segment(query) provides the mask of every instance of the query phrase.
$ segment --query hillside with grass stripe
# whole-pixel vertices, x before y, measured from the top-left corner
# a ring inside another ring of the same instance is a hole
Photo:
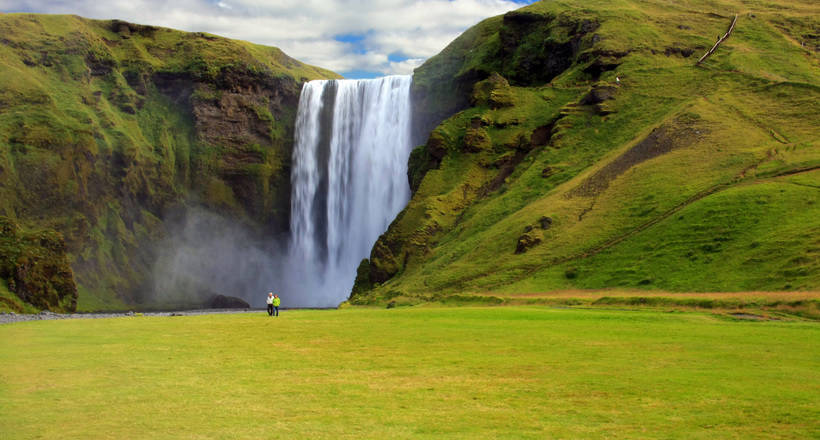
[[[613,288],[691,292],[760,290],[802,291],[820,289],[820,69],[818,30],[820,10],[813,2],[792,1],[777,5],[752,1],[554,2],[539,3],[481,22],[415,71],[414,91],[424,123],[434,127],[424,144],[413,152],[409,176],[415,195],[360,265],[352,303],[395,302],[400,305],[473,294],[509,295],[565,289]],[[733,33],[700,66],[695,63],[725,32],[736,13],[738,17]]]

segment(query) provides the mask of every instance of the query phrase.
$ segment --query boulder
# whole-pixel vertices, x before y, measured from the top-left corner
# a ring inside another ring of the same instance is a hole
[[[370,279],[370,260],[365,258],[360,263],[357,269],[357,273],[352,290],[351,291],[350,298],[354,297],[358,294],[360,294],[372,289],[373,285]]]
[[[547,178],[551,176],[555,173],[555,170],[552,168],[548,166],[544,168],[543,167],[541,174],[541,175],[543,178]]]
[[[526,233],[519,237],[516,245],[515,254],[521,254],[525,252],[530,248],[540,243],[541,239],[529,233]]]
[[[221,309],[246,309],[251,307],[247,302],[240,298],[230,296],[220,295],[218,294],[209,299],[209,300],[206,304],[206,308]]]
[[[463,146],[465,151],[468,152],[474,153],[490,149],[491,147],[491,140],[489,134],[486,129],[481,127],[477,128],[468,128],[464,136]]]
[[[382,283],[388,280],[399,271],[400,267],[399,261],[394,254],[386,240],[384,233],[375,244],[371,252],[370,263],[370,274],[369,278],[372,283]]]
[[[607,100],[613,99],[617,89],[614,86],[610,85],[599,84],[593,88],[590,92],[581,99],[581,105],[590,105],[599,104]]]
[[[470,101],[472,105],[486,105],[495,109],[513,105],[513,100],[512,93],[509,82],[505,78],[499,74],[494,72],[487,79],[477,82],[474,86]]]
[[[446,155],[448,147],[451,143],[451,141],[443,131],[439,130],[434,130],[430,135],[426,144],[428,153],[435,159],[440,160]]]

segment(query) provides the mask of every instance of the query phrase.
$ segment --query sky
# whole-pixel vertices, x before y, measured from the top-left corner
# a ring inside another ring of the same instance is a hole
[[[408,74],[425,60],[439,52],[462,32],[482,19],[514,10],[534,0],[103,0],[0,0],[0,12],[30,12],[56,14],[74,14],[95,19],[116,19],[189,31],[205,32],[277,47],[301,61],[335,71],[349,78],[368,78],[393,74]]]

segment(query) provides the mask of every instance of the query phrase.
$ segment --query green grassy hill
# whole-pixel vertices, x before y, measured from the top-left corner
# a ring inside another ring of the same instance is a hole
[[[426,143],[412,153],[409,175],[414,194],[409,206],[399,215],[360,267],[351,302],[364,303],[394,299],[398,304],[437,299],[456,293],[518,293],[580,288],[657,289],[675,291],[805,290],[820,289],[820,9],[813,1],[613,1],[544,1],[476,25],[415,71],[414,96],[420,112],[419,131],[435,126]],[[701,65],[695,63],[727,29],[737,13],[737,24],[731,36]]]
[[[290,188],[288,175],[294,118],[302,82],[310,79],[339,77],[334,73],[300,63],[276,49],[199,33],[190,33],[123,22],[87,20],[79,17],[26,14],[0,14],[0,215],[8,226],[0,236],[5,258],[0,259],[1,289],[15,291],[18,297],[73,297],[76,304],[78,289],[58,295],[61,279],[52,268],[68,256],[79,288],[80,309],[118,308],[140,300],[153,261],[152,245],[164,236],[167,214],[182,205],[203,206],[256,229],[277,232],[286,228]],[[17,228],[30,235],[55,233],[64,238],[61,255],[40,250],[51,243],[19,238]],[[59,302],[30,302],[58,310],[71,310],[70,300]],[[6,293],[0,306],[19,311],[24,307]],[[20,255],[40,255],[27,259]]]

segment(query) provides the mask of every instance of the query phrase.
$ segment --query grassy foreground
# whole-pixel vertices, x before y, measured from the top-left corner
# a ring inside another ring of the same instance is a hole
[[[820,436],[820,326],[813,322],[742,322],[700,313],[559,309],[541,307],[447,308],[420,307],[388,310],[286,311],[277,319],[255,314],[31,322],[0,326],[0,431],[3,438],[576,438],[808,438]]]

